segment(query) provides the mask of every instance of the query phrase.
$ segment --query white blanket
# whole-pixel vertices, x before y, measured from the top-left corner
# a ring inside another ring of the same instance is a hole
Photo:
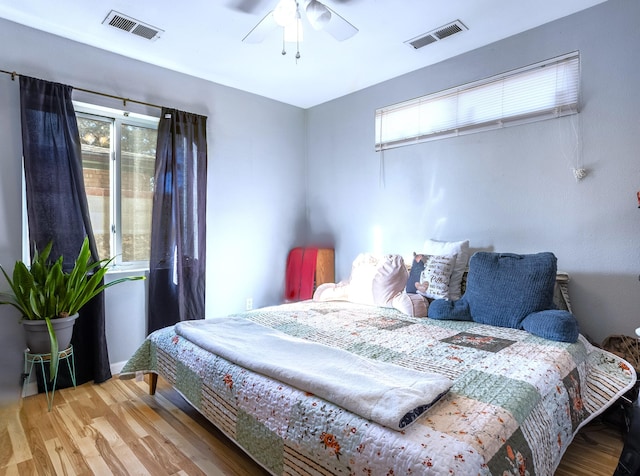
[[[441,375],[421,372],[391,364],[370,360],[339,349],[289,336],[279,331],[260,325],[239,317],[225,317],[202,320],[181,322],[176,325],[176,333],[205,349],[243,367],[270,377],[327,400],[363,417],[395,430],[403,430],[447,392],[453,382]]]

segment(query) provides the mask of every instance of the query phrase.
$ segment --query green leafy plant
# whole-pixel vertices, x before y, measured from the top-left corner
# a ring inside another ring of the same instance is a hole
[[[58,364],[58,342],[51,320],[66,317],[76,314],[88,302],[107,288],[126,281],[144,279],[144,276],[125,277],[103,284],[103,279],[113,258],[92,262],[88,239],[85,238],[73,268],[70,272],[63,271],[63,255],[53,262],[49,258],[53,243],[49,243],[42,252],[35,252],[29,269],[22,260],[15,263],[12,279],[0,264],[0,268],[11,289],[11,293],[0,293],[0,304],[8,304],[19,310],[23,319],[46,321],[51,344],[50,380],[55,375]]]

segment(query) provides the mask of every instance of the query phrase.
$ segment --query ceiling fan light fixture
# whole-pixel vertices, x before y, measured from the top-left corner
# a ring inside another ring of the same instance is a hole
[[[290,23],[284,26],[284,41],[291,43],[301,43],[303,40],[303,33],[302,22],[300,17],[295,21]]]
[[[280,0],[276,6],[273,11],[273,17],[275,21],[279,26],[284,27],[290,24],[295,22],[298,8],[296,0]]]
[[[321,30],[327,25],[331,18],[331,11],[323,4],[316,0],[311,0],[306,7],[306,12],[309,22],[315,30]]]

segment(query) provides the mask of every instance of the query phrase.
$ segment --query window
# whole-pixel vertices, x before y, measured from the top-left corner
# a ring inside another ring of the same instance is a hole
[[[78,103],[74,103],[77,116],[82,154],[83,172],[91,220],[100,259],[116,256],[115,264],[148,265],[150,250],[151,218],[154,184],[154,173],[158,122],[157,118]]]
[[[375,115],[375,146],[377,151],[425,141],[535,121],[577,113],[579,97],[579,52],[574,52],[567,55],[479,81],[378,109]]]

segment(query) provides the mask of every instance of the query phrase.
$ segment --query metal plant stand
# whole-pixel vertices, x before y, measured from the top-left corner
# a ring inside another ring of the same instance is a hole
[[[42,354],[34,353],[30,353],[28,348],[24,353],[24,374],[26,377],[23,384],[23,390],[29,384],[33,370],[35,365],[40,365],[42,372],[44,385],[48,406],[48,411],[51,411],[56,386],[59,367],[64,359],[66,361],[74,388],[76,387],[75,370],[75,362],[73,350],[73,346],[69,344],[69,347],[58,352],[59,364],[53,379],[53,384],[49,392],[48,381],[45,369],[45,362],[51,362],[51,353]]]

